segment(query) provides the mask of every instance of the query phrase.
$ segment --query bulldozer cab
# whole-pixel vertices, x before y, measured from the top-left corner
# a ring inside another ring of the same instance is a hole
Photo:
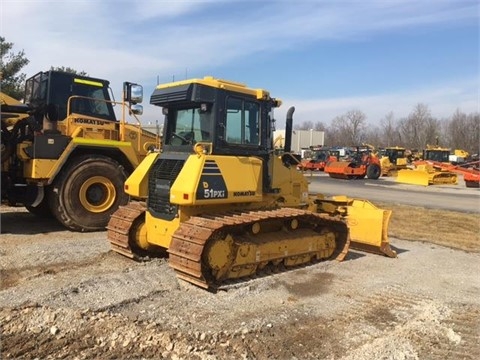
[[[158,189],[157,193],[149,195],[149,203],[156,195],[162,199],[168,197],[169,188],[182,169],[189,156],[195,153],[219,156],[234,156],[239,159],[248,157],[252,161],[261,161],[261,186],[264,192],[270,192],[272,185],[269,163],[273,148],[273,108],[280,105],[280,101],[271,98],[265,90],[247,88],[244,84],[217,79],[210,77],[199,79],[191,79],[157,86],[151,97],[151,104],[163,107],[162,111],[165,116],[163,135],[162,151],[156,164],[160,171],[171,171],[171,178],[165,179],[164,190]],[[219,172],[212,161],[212,168],[205,169],[204,174]],[[217,189],[224,189],[226,185],[218,183]],[[197,198],[204,199],[199,194]]]
[[[384,156],[388,157],[391,164],[401,165],[397,163],[399,159],[403,159],[407,156],[405,156],[405,150],[407,149],[401,148],[397,148],[391,147],[393,148],[386,148],[384,154]]]
[[[187,82],[175,82],[177,96],[171,96],[172,91],[171,86],[159,86],[152,95],[151,100],[152,105],[162,106],[165,117],[163,153],[172,152],[191,153],[193,144],[202,143],[211,154],[218,155],[258,156],[262,157],[267,156],[272,148],[271,112],[276,103],[274,99],[258,97],[257,92],[247,88],[243,85],[206,77]],[[229,91],[224,90],[225,84],[229,84]]]
[[[51,70],[46,72],[40,72],[28,79],[27,78],[25,89],[25,102],[34,109],[41,115],[48,109],[48,113],[51,121],[60,121],[65,119],[70,113],[74,113],[99,118],[106,120],[116,121],[116,117],[113,109],[109,92],[109,82],[105,80],[93,78],[65,72]]]
[[[449,163],[450,150],[448,149],[443,149],[440,148],[436,149],[425,149],[423,152],[423,159],[426,160],[437,162]]]

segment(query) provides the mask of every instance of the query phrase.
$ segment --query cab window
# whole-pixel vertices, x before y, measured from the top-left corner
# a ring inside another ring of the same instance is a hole
[[[83,96],[80,98],[73,98],[71,103],[72,111],[77,113],[105,118],[109,118],[113,117],[113,110],[111,104],[105,100],[110,100],[106,97],[104,88],[85,85],[75,84],[73,94],[76,95]]]
[[[259,105],[255,102],[233,97],[229,97],[227,100],[227,105],[225,131],[225,139],[228,144],[251,145],[259,146],[260,142]]]

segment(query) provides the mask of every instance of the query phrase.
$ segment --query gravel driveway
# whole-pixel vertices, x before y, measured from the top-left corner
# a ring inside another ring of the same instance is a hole
[[[167,258],[138,263],[110,251],[105,232],[77,233],[66,231],[51,221],[39,219],[18,208],[2,207],[2,235],[0,241],[1,290],[0,294],[1,358],[51,359],[55,358],[84,359],[104,358],[233,359],[476,359],[480,352],[480,254],[463,252],[426,243],[390,239],[400,256],[396,259],[352,251],[343,263],[330,261],[227,285],[225,290],[212,293],[178,280],[168,265]]]

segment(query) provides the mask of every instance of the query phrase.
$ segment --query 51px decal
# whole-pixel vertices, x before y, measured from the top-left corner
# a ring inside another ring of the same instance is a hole
[[[223,179],[219,176],[211,176],[208,180],[202,179],[197,190],[197,199],[223,199],[228,197],[228,195],[225,184],[224,185]]]
[[[225,198],[225,191],[223,190],[205,189],[204,190],[204,198]]]
[[[225,190],[220,190],[212,188],[210,188],[209,183],[206,181],[201,182],[203,183],[204,192],[203,194],[205,199],[220,198],[224,198],[226,197]]]

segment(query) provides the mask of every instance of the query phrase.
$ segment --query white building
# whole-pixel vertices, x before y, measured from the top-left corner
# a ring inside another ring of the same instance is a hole
[[[324,131],[304,130],[293,130],[292,135],[291,151],[300,154],[302,149],[307,149],[311,146],[324,146]],[[273,145],[277,148],[283,148],[285,140],[285,130],[276,130],[274,133],[275,144]]]

